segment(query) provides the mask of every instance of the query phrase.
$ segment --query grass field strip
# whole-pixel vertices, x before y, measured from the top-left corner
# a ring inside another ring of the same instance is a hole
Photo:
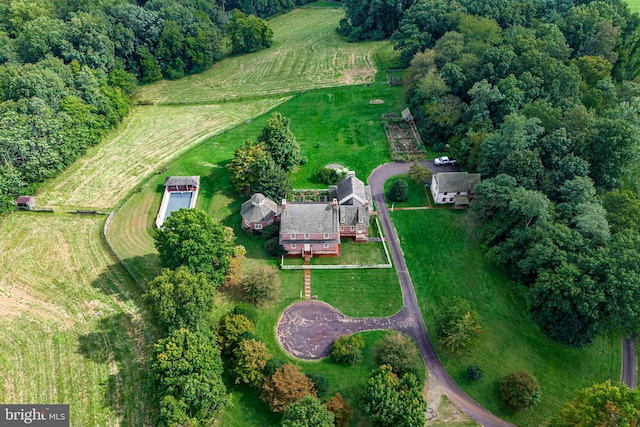
[[[44,185],[37,202],[42,206],[58,206],[103,209],[114,207],[129,191],[139,185],[144,178],[182,153],[207,138],[266,112],[290,98],[270,98],[260,101],[222,105],[218,104],[202,106],[134,106],[129,115],[117,129],[103,142],[89,151],[86,156],[80,159],[56,179]]]

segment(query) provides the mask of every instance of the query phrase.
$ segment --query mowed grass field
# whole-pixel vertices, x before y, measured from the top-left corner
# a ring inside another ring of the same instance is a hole
[[[0,225],[0,250],[5,260],[0,265],[0,401],[4,403],[69,403],[71,426],[149,425],[149,400],[146,387],[146,363],[150,354],[150,343],[155,340],[154,330],[140,306],[140,293],[115,258],[105,249],[101,236],[104,217],[26,213],[15,213],[5,218]]]
[[[373,82],[377,69],[374,56],[381,47],[388,45],[388,41],[376,42],[348,43],[335,34],[335,30],[345,10],[328,8],[315,9],[297,9],[269,20],[268,24],[274,31],[273,45],[269,48],[255,53],[235,56],[222,61],[207,71],[174,82],[162,81],[140,88],[136,95],[140,101],[158,103],[211,103],[225,100],[301,91],[306,89],[360,84]]]
[[[115,207],[119,200],[138,185],[145,177],[183,152],[208,137],[248,120],[269,110],[288,98],[284,97],[232,103],[198,106],[134,106],[123,122],[99,145],[91,148],[85,156],[77,161],[57,178],[43,185],[39,195],[39,205],[104,209]]]
[[[470,235],[466,220],[467,212],[450,209],[433,209],[414,211],[394,211],[392,217],[398,232],[423,316],[428,329],[434,337],[436,317],[447,299],[457,295],[468,300],[481,315],[486,326],[480,347],[467,357],[453,357],[439,350],[439,355],[450,375],[474,399],[493,413],[519,426],[543,426],[560,408],[563,402],[573,397],[576,390],[608,379],[619,382],[621,366],[620,334],[600,337],[593,344],[579,348],[571,348],[553,341],[543,334],[529,317],[524,298],[525,289],[510,281],[499,269],[485,261],[481,251]],[[511,372],[525,370],[536,376],[540,383],[542,396],[540,403],[530,410],[515,412],[501,404],[497,385],[500,378]],[[469,383],[463,374],[470,363],[484,368],[484,378],[476,383]]]

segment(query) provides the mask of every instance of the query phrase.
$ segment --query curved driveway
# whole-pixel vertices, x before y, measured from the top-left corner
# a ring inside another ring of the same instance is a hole
[[[398,174],[406,174],[412,165],[411,163],[388,163],[375,169],[368,179],[377,211],[382,222],[385,235],[387,239],[400,282],[402,290],[404,305],[403,311],[414,320],[405,332],[414,339],[418,346],[429,372],[438,382],[452,402],[469,416],[477,422],[485,426],[510,426],[512,425],[497,417],[480,406],[463,391],[451,378],[441,363],[433,347],[421,314],[413,287],[400,246],[396,231],[391,222],[384,194],[384,184],[387,179]],[[423,165],[432,168],[426,161]],[[440,170],[445,171],[445,167]]]

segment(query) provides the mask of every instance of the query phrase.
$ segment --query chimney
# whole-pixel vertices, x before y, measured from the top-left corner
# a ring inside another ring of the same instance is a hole
[[[282,199],[281,209],[283,212],[286,208],[286,199]]]
[[[338,208],[338,202],[337,198],[333,198],[332,204],[333,208],[333,210],[337,210]]]
[[[348,171],[347,176],[355,177],[355,171]]]

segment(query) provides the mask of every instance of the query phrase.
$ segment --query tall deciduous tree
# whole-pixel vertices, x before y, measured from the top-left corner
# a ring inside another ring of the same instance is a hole
[[[572,400],[564,404],[559,414],[551,420],[550,426],[559,427],[582,426],[586,427],[607,426],[637,426],[640,422],[640,389],[631,389],[623,384],[612,384],[609,380],[604,383],[581,389]]]
[[[245,383],[257,388],[261,387],[266,379],[264,371],[267,363],[272,357],[264,343],[253,339],[247,339],[239,342],[233,352],[233,364],[232,371],[235,376],[235,380],[236,384],[241,383]]]
[[[184,266],[175,270],[163,269],[161,274],[147,284],[147,291],[143,297],[145,301],[149,306],[151,311],[162,326],[169,330],[177,328],[185,328],[194,330],[209,322],[209,315],[215,303],[216,288],[206,278],[203,273],[193,274]]]
[[[264,143],[267,151],[270,153],[276,165],[286,172],[290,172],[293,168],[300,163],[301,154],[299,145],[290,129],[290,120],[277,111],[267,120],[257,141]]]
[[[348,427],[353,414],[351,407],[348,401],[344,400],[344,399],[340,393],[338,393],[326,401],[325,405],[329,411],[333,413],[335,417],[335,427]]]
[[[334,415],[316,398],[309,394],[291,405],[284,413],[281,423],[281,427],[334,427]]]
[[[440,314],[437,320],[437,330],[438,342],[450,352],[456,354],[462,354],[467,353],[473,349],[479,343],[479,339],[484,327],[479,313],[471,309],[469,302],[461,298],[456,297],[446,305]]]
[[[391,366],[393,372],[400,377],[406,373],[411,372],[417,376],[419,370],[418,363],[422,363],[422,359],[414,342],[407,336],[401,333],[393,331],[386,334],[376,348],[375,352],[378,365],[386,365]]]
[[[227,33],[230,38],[233,53],[245,53],[254,52],[271,46],[273,38],[273,32],[268,26],[266,21],[253,15],[247,15],[239,10],[234,10],[227,26]]]
[[[308,395],[315,397],[312,381],[296,366],[288,363],[279,368],[263,385],[261,397],[268,404],[272,411],[277,412],[284,412],[291,404]]]
[[[176,420],[184,421],[191,420],[207,425],[212,422],[216,415],[226,404],[226,389],[222,380],[222,374],[223,368],[219,350],[215,341],[210,339],[209,333],[194,332],[184,329],[176,329],[168,337],[160,340],[156,344],[150,366],[151,375],[155,383],[155,390],[161,405],[160,412],[160,425],[175,425]]]
[[[229,313],[221,319],[216,329],[216,334],[218,342],[222,350],[226,354],[231,353],[243,334],[254,332],[254,324],[245,316],[241,314],[237,314]]]
[[[181,209],[171,213],[155,236],[155,246],[159,253],[161,266],[173,269],[183,266],[187,267],[192,273],[204,273],[209,281],[216,287],[223,283],[233,252],[232,240],[233,232],[215,221],[204,211],[197,209]]]
[[[422,396],[422,388],[413,374],[405,374],[400,380],[391,370],[389,366],[383,365],[371,375],[362,393],[362,405],[365,413],[373,425],[381,427],[410,426],[422,426],[426,421],[424,414],[427,405]]]
[[[243,299],[252,304],[258,306],[269,302],[277,298],[280,287],[280,281],[277,269],[269,265],[261,265],[252,269],[243,275],[242,281]]]

